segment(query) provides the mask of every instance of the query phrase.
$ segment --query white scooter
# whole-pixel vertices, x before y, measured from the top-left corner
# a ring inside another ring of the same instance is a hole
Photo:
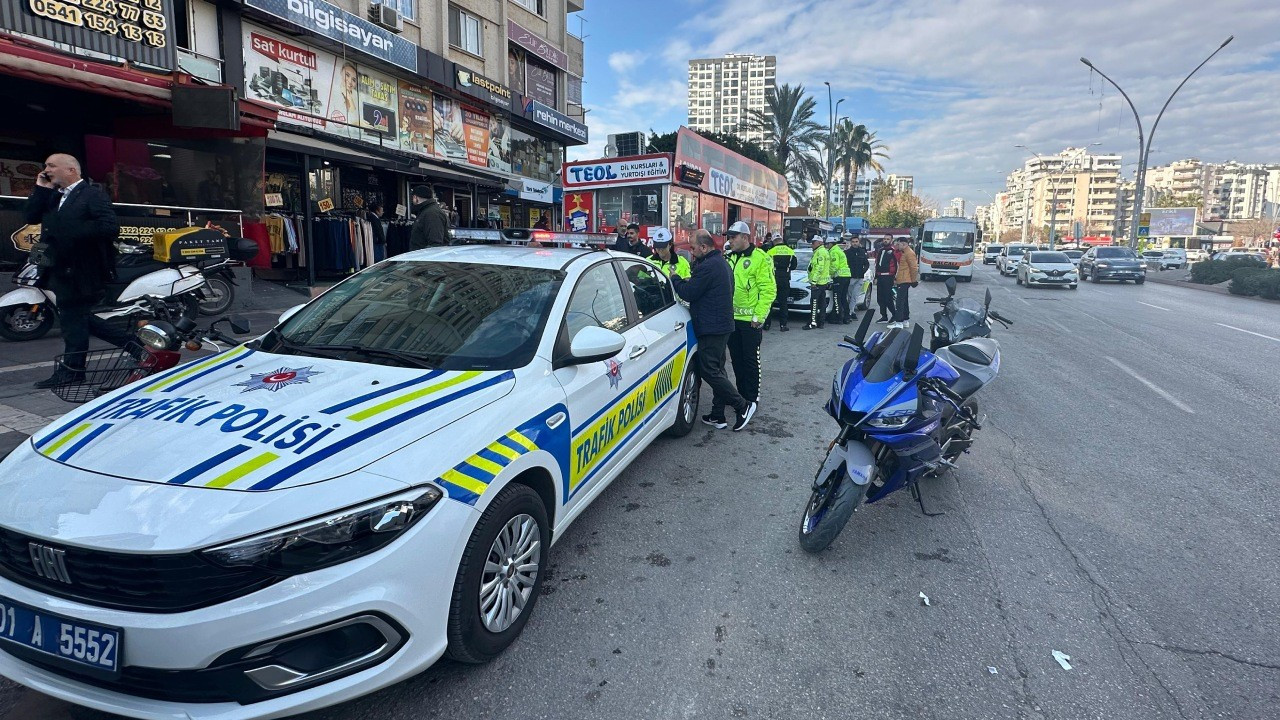
[[[127,320],[150,318],[153,313],[149,305],[158,300],[166,305],[173,316],[197,317],[200,302],[208,286],[206,275],[234,262],[226,260],[201,267],[189,264],[168,264],[152,259],[149,253],[124,253],[119,256],[116,267],[117,279],[108,285],[106,298],[93,312],[101,320],[123,323]],[[18,287],[0,297],[0,336],[11,341],[33,340],[44,336],[52,327],[56,318],[56,296],[51,290],[34,287],[39,268],[28,263],[13,278]]]

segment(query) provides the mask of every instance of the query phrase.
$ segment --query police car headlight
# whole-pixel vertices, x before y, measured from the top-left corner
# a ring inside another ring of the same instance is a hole
[[[885,428],[889,428],[900,427],[906,424],[910,418],[909,416],[898,416],[896,417],[875,417],[868,420],[867,424],[872,427]]]
[[[255,567],[280,575],[294,575],[336,565],[375,551],[387,545],[422,518],[443,495],[439,488],[432,487],[416,495],[406,495],[342,511],[327,517],[267,533],[203,551],[202,556],[213,563],[225,567]]]

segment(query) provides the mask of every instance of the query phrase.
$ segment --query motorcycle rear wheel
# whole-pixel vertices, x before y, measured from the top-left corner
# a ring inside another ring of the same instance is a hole
[[[206,287],[201,289],[204,295],[199,304],[200,315],[209,316],[221,315],[229,309],[234,300],[234,288],[225,278],[214,275],[206,278]]]
[[[42,305],[37,312],[31,313],[31,306],[25,305],[12,305],[4,308],[0,313],[0,336],[10,341],[17,342],[35,340],[44,336],[53,326],[55,318],[53,310],[48,305]]]
[[[811,493],[803,515],[798,535],[799,544],[807,552],[816,554],[829,546],[839,534],[865,496],[865,486],[859,486],[848,478],[843,462]]]

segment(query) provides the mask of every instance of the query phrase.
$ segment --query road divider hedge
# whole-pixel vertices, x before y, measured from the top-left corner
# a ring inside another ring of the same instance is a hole
[[[1273,300],[1280,299],[1280,270],[1252,267],[1236,268],[1231,277],[1231,281],[1228,289],[1230,293],[1245,296],[1257,296]]]
[[[1224,260],[1208,260],[1195,263],[1191,268],[1191,282],[1198,284],[1205,284],[1212,285],[1232,280],[1236,271],[1248,269],[1267,269],[1266,264],[1252,257],[1243,257]]]

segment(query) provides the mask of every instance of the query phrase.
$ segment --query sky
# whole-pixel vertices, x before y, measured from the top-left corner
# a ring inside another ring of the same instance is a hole
[[[1100,142],[1092,151],[1121,153],[1126,176],[1137,168],[1138,140],[1133,114],[1119,93],[1079,61],[1084,56],[1126,90],[1148,131],[1166,99],[1188,73],[1230,36],[1236,38],[1186,84],[1161,118],[1150,152],[1151,166],[1193,156],[1204,161],[1280,162],[1280,1],[1276,0],[1069,0],[644,0],[588,0],[585,11],[570,17],[570,30],[585,35],[584,93],[591,143],[570,151],[569,159],[601,158],[607,134],[639,130],[668,132],[687,122],[687,60],[732,52],[777,55],[777,83],[802,84],[817,100],[816,119],[825,126],[829,114],[825,81],[831,82],[841,116],[866,125],[890,148],[885,173],[914,175],[916,192],[943,207],[953,197],[964,197],[970,207],[991,202],[1009,174],[1031,156],[1020,144],[1043,155]]]

